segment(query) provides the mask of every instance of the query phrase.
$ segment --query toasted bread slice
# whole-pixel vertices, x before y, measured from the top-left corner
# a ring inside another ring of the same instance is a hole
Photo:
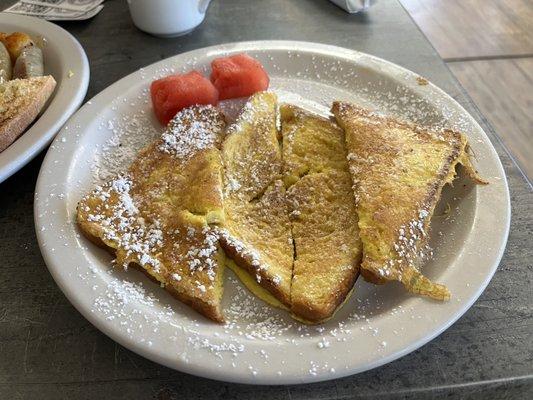
[[[44,76],[31,78],[10,80],[0,84],[0,152],[4,150],[18,138],[39,114],[54,90],[56,82],[52,76]]]
[[[418,269],[425,257],[431,219],[444,185],[453,181],[457,163],[463,164],[469,175],[479,183],[484,183],[472,168],[467,151],[467,141],[464,135],[451,130],[436,132],[390,117],[384,117],[349,103],[334,102],[332,111],[341,127],[345,129],[349,165],[354,184],[359,220],[360,235],[363,243],[362,275],[366,278],[377,283],[394,280],[402,282],[410,292],[446,301],[451,295],[445,286],[434,283],[420,273]]]
[[[82,231],[88,238],[113,250],[116,255],[116,265],[126,267],[130,264],[137,265],[179,299],[214,321],[222,322],[224,318],[220,305],[222,293],[222,277],[224,265],[224,255],[218,244],[218,234],[210,224],[223,222],[222,169],[219,147],[223,139],[225,123],[223,115],[212,106],[194,106],[177,114],[162,137],[141,151],[126,173],[97,188],[79,202],[77,213],[77,221]]]
[[[227,137],[221,148],[225,174],[224,190],[226,219],[221,234],[221,243],[228,257],[232,259],[236,265],[246,271],[257,283],[268,291],[285,306],[290,307],[290,291],[293,261],[293,247],[284,186],[281,180],[282,164],[281,154],[278,138],[279,133],[276,126],[277,110],[277,100],[275,94],[263,92],[254,95],[246,105],[234,125],[230,126]]]
[[[329,319],[348,296],[357,278],[362,252],[362,246],[359,235],[352,184],[347,161],[343,130],[332,121],[307,112],[292,105],[282,105],[280,109],[283,141],[284,181],[288,186],[287,193],[295,251],[295,256],[291,292],[291,313],[310,322],[316,323]]]

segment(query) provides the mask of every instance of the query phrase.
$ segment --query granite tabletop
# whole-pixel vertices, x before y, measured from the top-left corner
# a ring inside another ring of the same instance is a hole
[[[350,399],[354,398],[395,399],[455,398],[468,399],[533,399],[533,192],[485,118],[481,115],[420,31],[396,0],[381,0],[365,14],[349,15],[326,0],[215,0],[210,7],[205,22],[189,35],[172,39],[159,39],[140,32],[132,24],[125,1],[106,1],[103,11],[92,20],[60,24],[78,39],[87,53],[92,71],[87,100],[122,77],[148,64],[188,50],[225,42],[261,39],[287,39],[313,41],[341,46],[373,54],[413,70],[438,85],[463,105],[482,125],[498,152],[508,177],[512,204],[512,224],[507,248],[497,272],[486,290],[472,308],[450,328],[433,341],[407,356],[381,367],[358,375],[327,382],[296,386],[253,386],[224,383],[196,377],[160,366],[125,349],[97,330],[74,309],[55,284],[43,261],[35,237],[33,217],[34,189],[43,153],[0,186],[0,398],[5,399],[209,399]],[[0,10],[14,2],[0,0]]]

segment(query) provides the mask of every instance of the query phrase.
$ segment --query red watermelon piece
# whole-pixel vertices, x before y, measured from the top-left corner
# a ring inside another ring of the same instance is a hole
[[[167,125],[170,120],[175,116],[177,112],[183,109],[196,104],[207,104],[216,105],[219,97],[218,92],[214,85],[205,77],[197,71],[194,70],[186,74],[179,74],[171,75],[155,81],[151,83],[150,92],[154,110],[158,119],[163,125]]]
[[[238,54],[233,56],[218,58],[211,62],[212,71],[210,80],[218,90],[220,100],[249,96],[257,92],[268,89],[269,83],[269,77],[260,62],[246,54]]]

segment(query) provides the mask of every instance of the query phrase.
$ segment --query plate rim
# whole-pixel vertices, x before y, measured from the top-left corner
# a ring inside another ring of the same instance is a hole
[[[0,24],[20,25],[22,31],[31,24],[31,31],[47,31],[64,39],[60,46],[67,46],[69,54],[73,54],[77,56],[72,58],[72,64],[75,74],[71,77],[65,74],[60,81],[59,77],[54,76],[58,84],[46,108],[26,131],[19,137],[6,149],[0,153],[0,183],[1,183],[20,170],[48,146],[65,123],[79,107],[82,103],[87,92],[90,79],[90,69],[87,56],[82,46],[74,36],[60,26],[39,18],[22,15],[0,12]],[[69,86],[61,85],[67,79],[72,79]],[[52,122],[46,123],[44,118],[53,118]],[[62,64],[66,68],[70,65]],[[44,38],[48,34],[43,33]],[[24,143],[28,139],[29,143]],[[26,139],[23,143],[22,138]]]
[[[35,193],[34,214],[38,243],[48,269],[56,282],[65,295],[80,313],[100,331],[123,346],[150,360],[173,369],[210,379],[236,383],[281,385],[310,383],[340,378],[352,375],[376,368],[402,357],[423,346],[444,332],[468,310],[484,291],[499,266],[505,250],[509,234],[511,214],[510,196],[506,174],[498,154],[487,135],[475,119],[454,99],[434,84],[430,83],[432,89],[452,102],[485,138],[494,157],[497,162],[496,167],[500,174],[505,191],[503,200],[505,211],[503,231],[492,267],[475,292],[467,301],[463,301],[460,308],[448,318],[446,322],[429,334],[397,351],[359,367],[313,376],[262,376],[257,377],[238,375],[192,363],[184,363],[176,357],[172,363],[128,338],[120,332],[103,325],[101,319],[79,301],[55,268],[61,267],[51,265],[55,263],[53,255],[43,246],[46,240],[45,235],[38,229],[41,225],[39,215],[41,191],[45,186],[46,179],[44,172],[52,156],[53,151],[48,151],[40,171]],[[300,50],[317,52],[329,55],[342,53],[352,59],[363,57],[388,66],[410,76],[419,76],[416,73],[394,63],[366,53],[331,45],[300,41],[274,40],[261,40],[229,43],[211,46],[188,51],[151,64],[131,73],[110,85],[92,98],[90,102],[98,102],[100,98],[104,98],[119,82],[130,79],[135,76],[143,69],[164,65],[177,58],[190,56],[196,52],[208,57],[210,52],[218,54],[229,51],[238,51],[255,50],[259,51],[278,50]],[[74,120],[85,111],[85,105],[70,118]],[[61,134],[56,137],[57,141]]]

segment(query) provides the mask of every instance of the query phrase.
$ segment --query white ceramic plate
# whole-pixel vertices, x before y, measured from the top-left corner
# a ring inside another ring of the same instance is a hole
[[[221,45],[182,54],[149,66],[115,83],[86,104],[63,128],[48,152],[38,180],[35,203],[36,227],[42,253],[53,277],[76,308],[98,328],[124,346],[150,359],[175,369],[210,378],[243,383],[283,384],[319,381],[353,374],[379,366],[415,350],[445,330],[471,306],[487,285],[498,265],[505,246],[510,220],[509,197],[505,175],[497,155],[484,132],[459,104],[433,85],[420,85],[415,74],[378,58],[346,49],[310,43],[266,41]],[[333,99],[346,99],[365,104],[431,125],[460,127],[468,136],[481,174],[491,182],[489,186],[475,187],[464,177],[447,189],[435,217],[433,230],[435,258],[423,268],[427,275],[449,287],[453,295],[449,302],[441,303],[409,295],[397,284],[376,287],[359,279],[354,295],[331,321],[319,327],[304,326],[290,319],[284,312],[270,308],[254,298],[228,273],[224,298],[225,311],[229,322],[224,326],[210,322],[177,301],[137,271],[115,271],[110,267],[111,257],[79,235],[74,219],[77,201],[95,185],[95,177],[106,177],[115,170],[125,168],[135,149],[161,131],[152,115],[147,89],[154,78],[176,71],[189,71],[192,67],[208,72],[210,60],[221,55],[244,51],[259,59],[272,77],[271,87],[283,99],[324,114]],[[447,203],[452,211],[444,216]]]
[[[0,154],[0,182],[5,180],[25,165],[52,141],[54,136],[65,122],[76,110],[83,100],[87,91],[89,79],[89,66],[85,52],[76,39],[66,31],[58,26],[38,18],[6,13],[0,13],[0,32],[8,32],[21,31],[29,34],[33,37],[46,39],[43,51],[45,66],[45,73],[53,76],[57,82],[56,88],[43,112],[27,130],[19,138]]]

